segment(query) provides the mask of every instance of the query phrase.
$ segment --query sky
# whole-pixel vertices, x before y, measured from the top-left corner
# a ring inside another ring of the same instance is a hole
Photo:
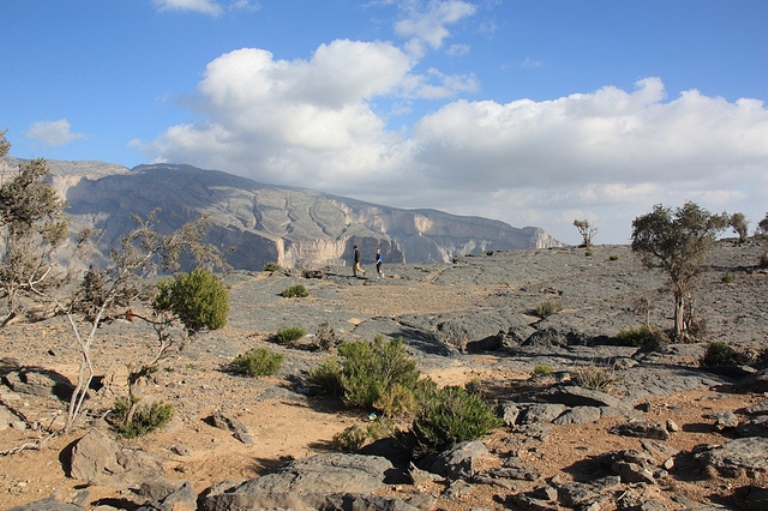
[[[691,200],[711,212],[744,213],[752,230],[768,211],[768,6],[766,0],[5,0],[0,3],[0,44],[3,60],[0,82],[0,130],[6,130],[12,157],[104,161],[129,167],[158,162],[179,163],[228,172],[268,184],[296,186],[398,208],[432,208],[455,214],[498,219],[515,227],[538,226],[562,242],[576,245],[582,240],[573,220],[587,220],[596,230],[594,244],[629,244],[632,220],[660,204],[674,209]]]

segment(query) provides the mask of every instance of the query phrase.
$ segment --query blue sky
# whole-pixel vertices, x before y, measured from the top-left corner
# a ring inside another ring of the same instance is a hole
[[[299,186],[395,207],[429,208],[502,220],[516,227],[539,226],[567,244],[581,241],[572,220],[585,218],[598,228],[595,243],[628,243],[633,219],[660,204],[677,208],[689,199],[712,211],[744,212],[752,229],[768,210],[768,2],[761,0],[360,0],[66,0],[4,0],[0,6],[0,44],[4,55],[0,94],[0,127],[12,144],[11,157],[102,161],[130,166],[155,162],[185,163],[245,176],[264,183]]]

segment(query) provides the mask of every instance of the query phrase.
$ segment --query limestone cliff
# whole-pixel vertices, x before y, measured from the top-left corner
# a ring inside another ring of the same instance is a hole
[[[458,255],[501,249],[542,248],[562,245],[540,229],[532,227],[518,229],[502,222],[476,217],[464,217],[433,210],[405,210],[362,202],[305,189],[267,185],[219,171],[202,170],[188,165],[153,164],[130,169],[106,163],[50,161],[54,186],[67,200],[76,226],[93,226],[101,230],[104,248],[115,245],[121,236],[135,226],[132,215],[144,215],[157,208],[161,208],[158,228],[172,230],[204,213],[210,221],[206,240],[224,249],[232,249],[227,258],[235,269],[259,270],[271,261],[286,267],[318,268],[327,265],[350,264],[353,244],[359,245],[364,259],[370,263],[377,248],[381,249],[387,262],[449,262]]]

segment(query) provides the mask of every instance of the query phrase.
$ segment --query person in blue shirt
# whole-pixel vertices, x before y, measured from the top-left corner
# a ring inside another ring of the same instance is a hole
[[[382,257],[381,250],[377,248],[375,258],[376,269],[378,274],[379,279],[383,275],[382,272],[381,268],[382,262]]]

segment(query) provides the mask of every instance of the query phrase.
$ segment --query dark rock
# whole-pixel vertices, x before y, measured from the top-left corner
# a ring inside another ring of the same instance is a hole
[[[458,444],[440,453],[432,459],[423,460],[419,464],[420,467],[439,475],[453,479],[464,478],[468,478],[472,476],[475,471],[474,467],[477,459],[483,456],[488,456],[489,452],[482,442],[478,441],[467,441]]]
[[[751,511],[768,511],[768,488],[763,488],[752,485],[741,487],[735,489],[733,495],[733,499],[740,509]]]
[[[650,421],[633,421],[617,425],[608,431],[613,434],[624,436],[662,440],[668,440],[670,435],[665,426],[656,422]]]
[[[276,472],[228,488],[220,487],[208,493],[201,501],[201,511],[234,511],[265,508],[288,508],[298,510],[321,509],[329,495],[342,494],[371,494],[382,487],[395,470],[392,464],[384,458],[354,454],[341,454],[333,453],[320,455],[292,462],[284,466]]]
[[[96,429],[92,429],[73,445],[70,470],[70,476],[74,479],[104,486],[123,485],[127,483],[139,483],[149,480],[155,480],[161,478],[164,470],[161,463],[145,453],[135,450],[125,449],[102,432]]]
[[[11,508],[9,511],[86,511],[86,508],[73,504],[66,503],[51,499],[43,500],[22,505]]]
[[[726,477],[737,477],[745,473],[751,477],[764,476],[768,473],[768,438],[754,437],[731,440],[724,445],[695,453],[693,458],[706,465],[714,467],[720,474]]]

